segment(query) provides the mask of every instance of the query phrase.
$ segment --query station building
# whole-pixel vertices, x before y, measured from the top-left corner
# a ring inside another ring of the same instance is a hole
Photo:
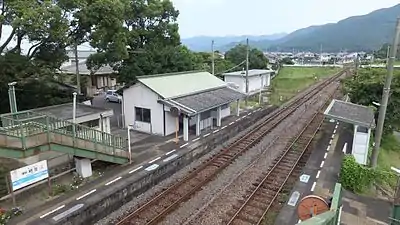
[[[251,94],[258,91],[270,86],[271,76],[271,74],[275,71],[271,70],[262,70],[254,69],[248,71],[248,75],[249,89],[247,94]],[[234,72],[226,73],[222,74],[224,78],[224,81],[228,83],[234,84],[240,92],[246,93],[246,72],[244,71],[238,71]]]
[[[208,72],[198,71],[173,73],[138,77],[137,82],[133,85],[124,89],[123,94],[124,101],[123,108],[125,119],[125,125],[130,126],[135,130],[146,133],[167,136],[173,134],[177,131],[183,131],[183,137],[186,142],[189,136],[189,129],[194,128],[195,135],[200,135],[201,131],[212,126],[221,126],[221,120],[231,114],[231,109],[230,104],[236,101],[237,107],[237,115],[239,112],[239,100],[246,96],[242,93],[233,89],[226,83]]]

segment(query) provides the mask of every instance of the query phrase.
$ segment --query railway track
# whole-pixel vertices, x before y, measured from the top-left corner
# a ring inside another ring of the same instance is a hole
[[[265,174],[258,184],[254,184],[248,192],[250,193],[246,200],[238,207],[236,207],[236,211],[226,225],[252,225],[261,223],[265,215],[271,207],[286,183],[291,175],[295,172],[298,174],[302,168],[297,165],[302,161],[303,165],[310,153],[308,149],[311,142],[323,121],[324,117],[323,113],[318,113],[312,117],[308,124],[282,154],[274,160],[272,167],[267,174]]]
[[[344,71],[324,81],[312,89],[300,95],[296,101],[292,101],[284,107],[279,109],[271,114],[265,121],[250,132],[242,137],[226,148],[221,151],[199,167],[194,170],[190,174],[180,181],[163,191],[131,213],[127,217],[123,218],[117,223],[118,225],[129,224],[133,224],[148,225],[158,223],[169,213],[178,207],[178,206],[211,180],[241,154],[257,144],[262,138],[282,121],[293,113],[298,108],[322,90],[328,85],[340,77],[345,72]]]

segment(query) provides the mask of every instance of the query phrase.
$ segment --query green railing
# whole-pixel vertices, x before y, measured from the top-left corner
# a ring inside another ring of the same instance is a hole
[[[340,224],[340,219],[342,208],[342,188],[340,183],[335,184],[335,188],[334,192],[331,206],[329,211],[326,212],[299,223],[301,225],[336,225]]]
[[[100,131],[81,125],[70,122],[46,115],[28,111],[11,114],[7,114],[0,116],[2,126],[0,128],[0,133],[15,139],[13,145],[26,149],[32,145],[44,142],[50,143],[56,140],[65,142],[69,141],[74,146],[79,145],[80,142],[87,141],[95,143],[90,149],[94,151],[99,150],[106,151],[110,154],[115,154],[115,151],[126,151],[127,145],[127,140],[124,138]],[[70,138],[68,140],[60,138],[60,135]],[[17,139],[21,143],[15,143]],[[100,148],[99,145],[105,147],[107,148]]]

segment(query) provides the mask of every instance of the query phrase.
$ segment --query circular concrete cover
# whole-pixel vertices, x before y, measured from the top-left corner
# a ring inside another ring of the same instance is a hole
[[[322,198],[318,196],[314,195],[309,195],[305,197],[300,201],[300,202],[297,209],[298,213],[298,216],[300,220],[304,221],[312,217],[325,212],[329,210],[329,206],[327,202]]]

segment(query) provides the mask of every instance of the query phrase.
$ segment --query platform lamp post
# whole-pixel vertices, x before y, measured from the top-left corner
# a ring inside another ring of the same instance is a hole
[[[130,165],[132,162],[131,147],[131,136],[130,132],[133,126],[131,125],[127,125],[127,140],[128,144],[127,142],[128,147],[129,161]]]
[[[16,113],[17,111],[16,97],[15,92],[15,84],[16,86],[17,82],[10,82],[12,83],[8,83],[9,89],[8,91],[9,99],[11,113]]]

